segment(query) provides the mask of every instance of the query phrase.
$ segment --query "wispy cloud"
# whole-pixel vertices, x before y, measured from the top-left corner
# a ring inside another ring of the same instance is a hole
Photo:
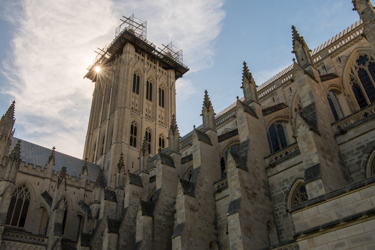
[[[84,137],[87,125],[93,85],[89,81],[82,78],[95,55],[93,51],[98,47],[102,47],[114,38],[114,32],[121,16],[134,14],[139,18],[148,20],[148,39],[159,45],[174,41],[177,46],[184,49],[185,56],[184,61],[194,71],[210,66],[214,52],[211,45],[220,32],[222,20],[225,16],[222,6],[224,1],[210,0],[177,1],[171,0],[152,1],[150,0],[113,2],[109,0],[83,1],[65,0],[41,0],[37,2],[31,1],[21,1],[15,9],[8,5],[7,17],[15,27],[14,36],[11,43],[12,47],[11,56],[3,62],[3,74],[8,77],[8,85],[3,89],[16,100],[17,136],[48,147],[56,146],[59,151],[78,157],[82,156]],[[193,94],[194,89],[191,83],[186,79],[178,81],[178,91]]]

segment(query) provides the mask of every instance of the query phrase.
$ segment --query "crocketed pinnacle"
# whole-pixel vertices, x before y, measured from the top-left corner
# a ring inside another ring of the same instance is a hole
[[[208,93],[206,89],[205,92],[203,106],[207,108],[208,111],[212,105],[212,104],[208,95]]]
[[[65,180],[66,180],[67,173],[67,169],[64,165],[62,168],[59,176],[58,179],[57,187],[59,187],[61,183]]]
[[[84,166],[83,164],[81,172],[83,175],[84,172],[88,173],[88,170],[87,159],[88,161],[87,156],[84,161]]]
[[[50,156],[49,156],[47,164],[51,162],[53,159],[55,165],[55,149],[57,149],[53,146]]]
[[[304,43],[305,43],[303,36],[300,36],[300,35],[296,29],[294,25],[292,25],[292,32],[293,46],[294,48],[294,41],[296,40],[303,44]]]
[[[21,142],[22,141],[18,140],[16,145],[13,149],[10,155],[9,154],[9,158],[15,160],[19,160],[21,159],[20,152],[20,146]]]
[[[14,100],[6,112],[2,117],[1,120],[6,119],[4,120],[12,121],[14,120],[15,106],[15,102]]]
[[[141,151],[144,155],[148,150],[148,145],[147,136],[145,135],[141,148]]]
[[[100,169],[100,171],[97,177],[96,182],[94,186],[94,187],[105,188],[106,185],[105,182],[104,174],[103,169]]]
[[[252,75],[249,70],[247,66],[247,64],[244,60],[243,65],[243,71],[242,82],[244,82],[244,79],[245,77],[250,81],[252,77]]]
[[[123,153],[121,152],[120,158],[118,164],[118,171],[121,171],[123,167],[124,168],[125,167]]]
[[[177,121],[176,123],[176,118],[175,114],[172,114],[172,118],[171,122],[170,129],[171,130],[173,134],[178,130]]]

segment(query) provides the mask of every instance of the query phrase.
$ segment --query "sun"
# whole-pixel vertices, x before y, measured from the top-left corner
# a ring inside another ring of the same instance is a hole
[[[98,74],[99,73],[101,69],[98,65],[97,67],[96,65],[95,70]]]

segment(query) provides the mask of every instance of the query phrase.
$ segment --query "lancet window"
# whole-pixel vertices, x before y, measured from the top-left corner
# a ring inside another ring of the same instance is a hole
[[[164,108],[164,89],[163,87],[159,87],[159,106]]]
[[[352,89],[354,95],[360,108],[366,107],[368,105],[375,102],[375,61],[373,57],[369,55],[360,55],[356,61],[353,65],[351,71],[349,75],[350,82]]]
[[[136,94],[139,94],[139,90],[140,78],[139,74],[137,72],[133,74],[133,81],[132,92]]]
[[[235,153],[238,153],[239,151],[239,144],[237,144],[229,147],[225,150],[224,154],[221,159],[220,161],[221,177],[223,179],[225,179],[227,177],[226,170],[226,164],[229,152],[231,151]]]
[[[336,121],[344,117],[340,104],[337,97],[336,93],[329,91],[328,95],[327,96],[328,101],[333,115],[335,120]]]
[[[283,148],[287,147],[287,142],[286,137],[282,123],[278,122],[274,122],[269,128],[268,133],[267,135],[270,149],[271,154]]]
[[[146,99],[150,101],[152,101],[152,84],[150,80],[147,80],[146,85]]]
[[[130,133],[130,146],[136,147],[137,137],[137,125],[135,121],[134,120],[131,124]]]
[[[19,227],[24,227],[26,220],[30,203],[30,193],[29,188],[25,185],[27,184],[22,184],[16,188],[12,195],[9,206],[6,219],[6,224],[9,225]]]
[[[151,130],[150,128],[146,128],[145,136],[146,140],[148,143],[148,152],[151,153]]]

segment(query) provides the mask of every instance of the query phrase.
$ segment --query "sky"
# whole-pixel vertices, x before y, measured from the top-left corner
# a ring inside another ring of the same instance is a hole
[[[292,63],[292,37],[291,26],[294,25],[312,50],[346,28],[359,19],[358,13],[352,10],[353,6],[351,0],[214,0],[82,0],[78,1],[72,0],[0,0],[0,114],[5,114],[12,100],[16,100],[16,113],[15,136],[48,148],[55,146],[57,151],[82,158],[94,84],[89,80],[83,78],[96,55],[94,51],[110,43],[115,35],[115,28],[121,24],[120,17],[134,15],[138,18],[147,22],[147,39],[159,47],[172,41],[174,45],[183,50],[183,62],[191,69],[177,83],[177,121],[181,136],[191,131],[194,125],[199,126],[202,122],[200,114],[202,109],[204,90],[208,90],[216,114],[236,101],[236,96],[243,97],[241,86],[243,60],[246,62],[257,84],[260,85]]]

